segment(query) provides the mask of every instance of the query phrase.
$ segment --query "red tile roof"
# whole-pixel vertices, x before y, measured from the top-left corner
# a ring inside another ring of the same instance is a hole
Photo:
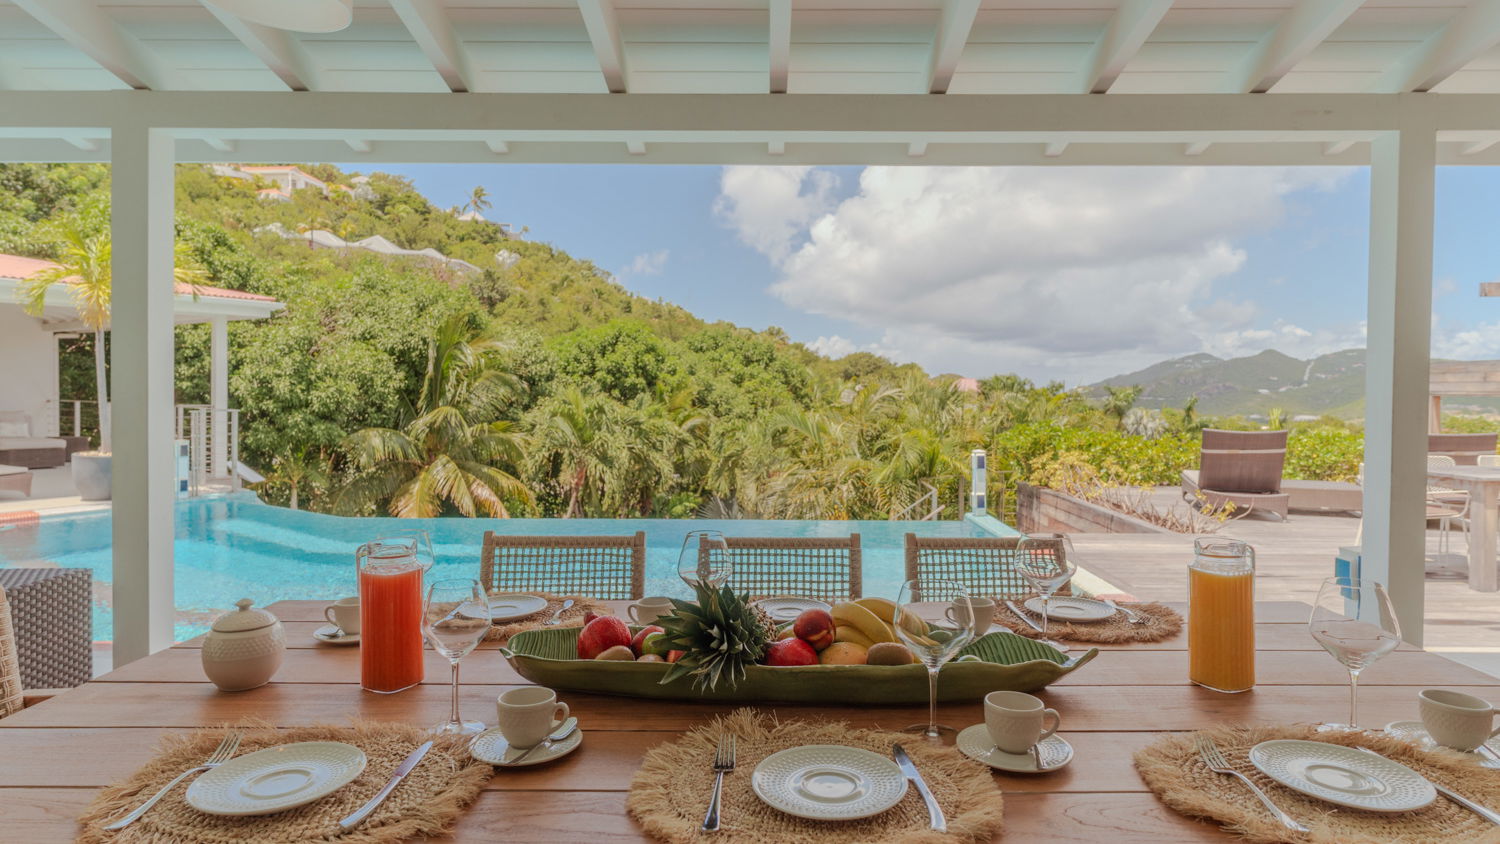
[[[59,265],[49,261],[8,254],[0,254],[0,278],[25,279],[44,270],[53,268]],[[203,285],[193,285],[182,283],[174,283],[175,293],[182,295],[191,295],[195,293],[199,296],[218,298],[274,302],[274,297]]]

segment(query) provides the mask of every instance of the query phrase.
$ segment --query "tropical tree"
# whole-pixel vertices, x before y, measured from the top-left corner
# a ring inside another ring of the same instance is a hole
[[[342,445],[352,464],[351,476],[335,498],[335,509],[349,513],[365,512],[383,502],[392,516],[425,518],[440,516],[448,506],[464,516],[509,517],[511,506],[533,501],[531,491],[508,470],[521,462],[522,439],[511,422],[500,419],[519,388],[519,381],[498,366],[497,345],[493,340],[473,333],[464,319],[454,317],[440,326],[428,347],[426,371],[416,401],[403,411],[401,428],[365,428],[349,436]]]
[[[476,186],[472,191],[465,207],[477,214],[484,210],[492,207],[492,203],[487,199],[488,195],[486,189],[482,186]]]
[[[322,453],[310,454],[306,446],[277,456],[272,460],[271,469],[261,483],[260,489],[277,489],[284,488],[287,492],[289,509],[298,510],[302,491],[319,492],[329,483],[328,458]]]
[[[1138,384],[1126,387],[1106,387],[1107,394],[1103,402],[1103,411],[1118,423],[1123,421],[1125,415],[1129,412],[1141,395],[1142,389]]]
[[[566,499],[564,517],[572,518],[602,511],[609,492],[623,486],[625,461],[621,459],[621,441],[614,416],[619,405],[598,393],[586,394],[576,387],[569,387],[536,408],[528,418],[532,436],[532,465],[534,470],[552,478]]]

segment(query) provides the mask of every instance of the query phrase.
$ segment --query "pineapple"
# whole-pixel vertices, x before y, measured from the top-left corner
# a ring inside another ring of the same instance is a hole
[[[732,687],[745,675],[746,666],[757,663],[776,636],[775,624],[765,612],[749,604],[745,596],[736,594],[727,585],[718,590],[700,583],[696,586],[697,604],[672,598],[675,611],[673,615],[659,618],[656,622],[665,629],[662,648],[684,651],[684,655],[666,673],[661,682],[666,683],[684,675],[693,676],[695,688],[713,690],[722,678]]]

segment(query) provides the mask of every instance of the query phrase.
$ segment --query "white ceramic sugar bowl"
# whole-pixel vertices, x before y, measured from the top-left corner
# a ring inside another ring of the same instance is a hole
[[[280,620],[266,609],[253,609],[251,599],[242,599],[236,603],[238,609],[220,616],[214,623],[203,644],[201,651],[204,672],[211,681],[223,691],[240,691],[256,688],[268,682],[281,665],[285,648],[285,632]]]

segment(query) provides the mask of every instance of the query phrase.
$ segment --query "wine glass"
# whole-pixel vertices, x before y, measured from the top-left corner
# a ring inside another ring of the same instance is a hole
[[[429,588],[423,610],[422,630],[425,637],[435,650],[450,661],[452,673],[451,719],[433,728],[437,734],[469,734],[481,732],[486,728],[482,721],[462,720],[459,713],[459,664],[463,657],[473,651],[491,627],[491,612],[482,586],[476,580],[460,578],[435,581]]]
[[[679,577],[692,589],[700,583],[714,589],[722,588],[731,578],[733,569],[727,543],[722,533],[714,530],[693,530],[686,534],[678,562]]]
[[[927,723],[907,727],[908,731],[920,732],[929,740],[940,740],[943,732],[953,733],[955,728],[938,724],[936,715],[938,675],[941,667],[975,636],[971,624],[938,616],[938,621],[924,620],[921,610],[932,602],[950,601],[956,606],[968,605],[967,619],[975,617],[968,589],[953,581],[923,578],[905,581],[900,590],[893,626],[895,634],[927,668],[929,676],[929,715]]]
[[[1373,581],[1347,577],[1335,577],[1323,581],[1311,611],[1308,626],[1310,634],[1319,644],[1348,669],[1350,676],[1350,708],[1348,724],[1325,724],[1329,727],[1357,729],[1357,683],[1360,672],[1397,647],[1401,639],[1400,627],[1385,587]]]
[[[1066,646],[1048,639],[1047,632],[1049,623],[1050,597],[1069,582],[1076,572],[1076,555],[1067,534],[1031,534],[1018,542],[1015,569],[1041,596],[1042,612],[1041,641],[1064,650]]]

